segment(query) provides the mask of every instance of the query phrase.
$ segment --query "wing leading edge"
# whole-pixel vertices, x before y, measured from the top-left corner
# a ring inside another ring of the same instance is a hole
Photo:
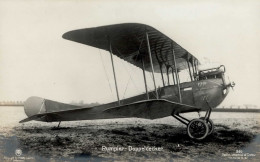
[[[186,50],[179,45],[174,41],[159,31],[152,27],[147,25],[135,23],[127,23],[123,24],[119,24],[89,28],[82,29],[70,31],[65,33],[62,37],[65,39],[73,41],[94,47],[108,51],[110,51],[110,42],[112,47],[112,53],[117,56],[134,65],[142,69],[142,57],[145,63],[145,68],[147,71],[151,71],[151,68],[148,54],[147,45],[145,38],[147,32],[149,36],[149,40],[152,56],[154,67],[154,71],[158,73],[160,72],[160,66],[165,65],[166,67],[173,66],[173,59],[172,48],[175,54],[177,67],[178,70],[182,70],[188,68],[187,61],[191,64],[196,63],[198,64],[199,62],[196,57],[195,57]],[[166,72],[164,68],[163,67],[163,72]]]

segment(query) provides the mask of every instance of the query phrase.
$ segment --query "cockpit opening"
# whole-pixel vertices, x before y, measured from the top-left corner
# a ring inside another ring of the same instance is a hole
[[[200,80],[213,79],[217,78],[221,78],[223,79],[225,71],[225,66],[223,65],[220,66],[215,68],[206,69],[202,70],[199,70],[197,76],[199,81]]]

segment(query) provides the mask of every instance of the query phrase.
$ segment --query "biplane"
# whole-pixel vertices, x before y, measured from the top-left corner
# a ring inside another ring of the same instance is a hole
[[[64,121],[87,120],[103,119],[124,118],[133,118],[156,119],[171,116],[187,126],[187,133],[191,138],[201,140],[214,131],[214,125],[210,117],[212,109],[216,107],[222,102],[229,92],[230,88],[234,86],[234,82],[227,82],[225,78],[225,69],[224,65],[208,69],[201,70],[197,67],[201,64],[198,59],[170,38],[154,28],[147,25],[135,23],[126,23],[82,29],[67,32],[61,36],[65,39],[108,51],[110,53],[114,79],[117,96],[117,101],[92,107],[85,107],[66,104],[37,97],[29,97],[24,104],[25,113],[29,117],[19,122],[21,123],[33,120],[47,122],[59,122]],[[115,70],[113,59],[114,55],[142,69],[143,75],[145,93],[125,99],[121,99],[119,95]],[[205,116],[200,118],[195,118],[190,120],[180,115],[182,113],[195,112],[206,111]],[[146,72],[150,72],[152,75],[154,89],[148,91],[147,84]],[[188,70],[189,76],[189,81],[182,81],[180,75],[182,70]],[[159,87],[156,82],[155,73],[160,73],[163,86]],[[171,78],[172,84],[170,82]]]

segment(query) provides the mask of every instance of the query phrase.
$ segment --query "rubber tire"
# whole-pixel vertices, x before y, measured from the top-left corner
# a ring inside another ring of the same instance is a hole
[[[200,119],[194,119],[190,121],[187,127],[187,131],[190,138],[200,140],[205,139],[203,138],[207,137],[208,133],[209,130],[208,125],[204,120]],[[202,135],[204,136],[198,137],[194,137],[193,134],[192,136],[190,131],[191,127],[191,125],[195,122],[200,122],[204,125],[206,130],[205,129],[205,134]]]
[[[215,128],[214,125],[213,121],[210,119],[209,120],[208,124],[209,130],[208,135],[212,134],[213,133]],[[200,119],[205,120],[205,117],[201,117]]]

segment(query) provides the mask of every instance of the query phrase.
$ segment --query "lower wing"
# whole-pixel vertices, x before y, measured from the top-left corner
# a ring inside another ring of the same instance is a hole
[[[59,111],[46,113],[42,113],[31,116],[19,122],[21,123],[26,122],[33,120],[48,122],[61,121],[89,120],[102,119],[125,118],[130,118],[132,117],[150,119],[156,119],[166,117],[175,114],[183,113],[188,112],[200,111],[201,109],[196,107],[170,101],[162,99],[157,99],[159,100],[153,99],[155,100],[146,100],[120,106],[106,108],[106,107],[99,106],[88,108],[74,108],[70,110]]]

